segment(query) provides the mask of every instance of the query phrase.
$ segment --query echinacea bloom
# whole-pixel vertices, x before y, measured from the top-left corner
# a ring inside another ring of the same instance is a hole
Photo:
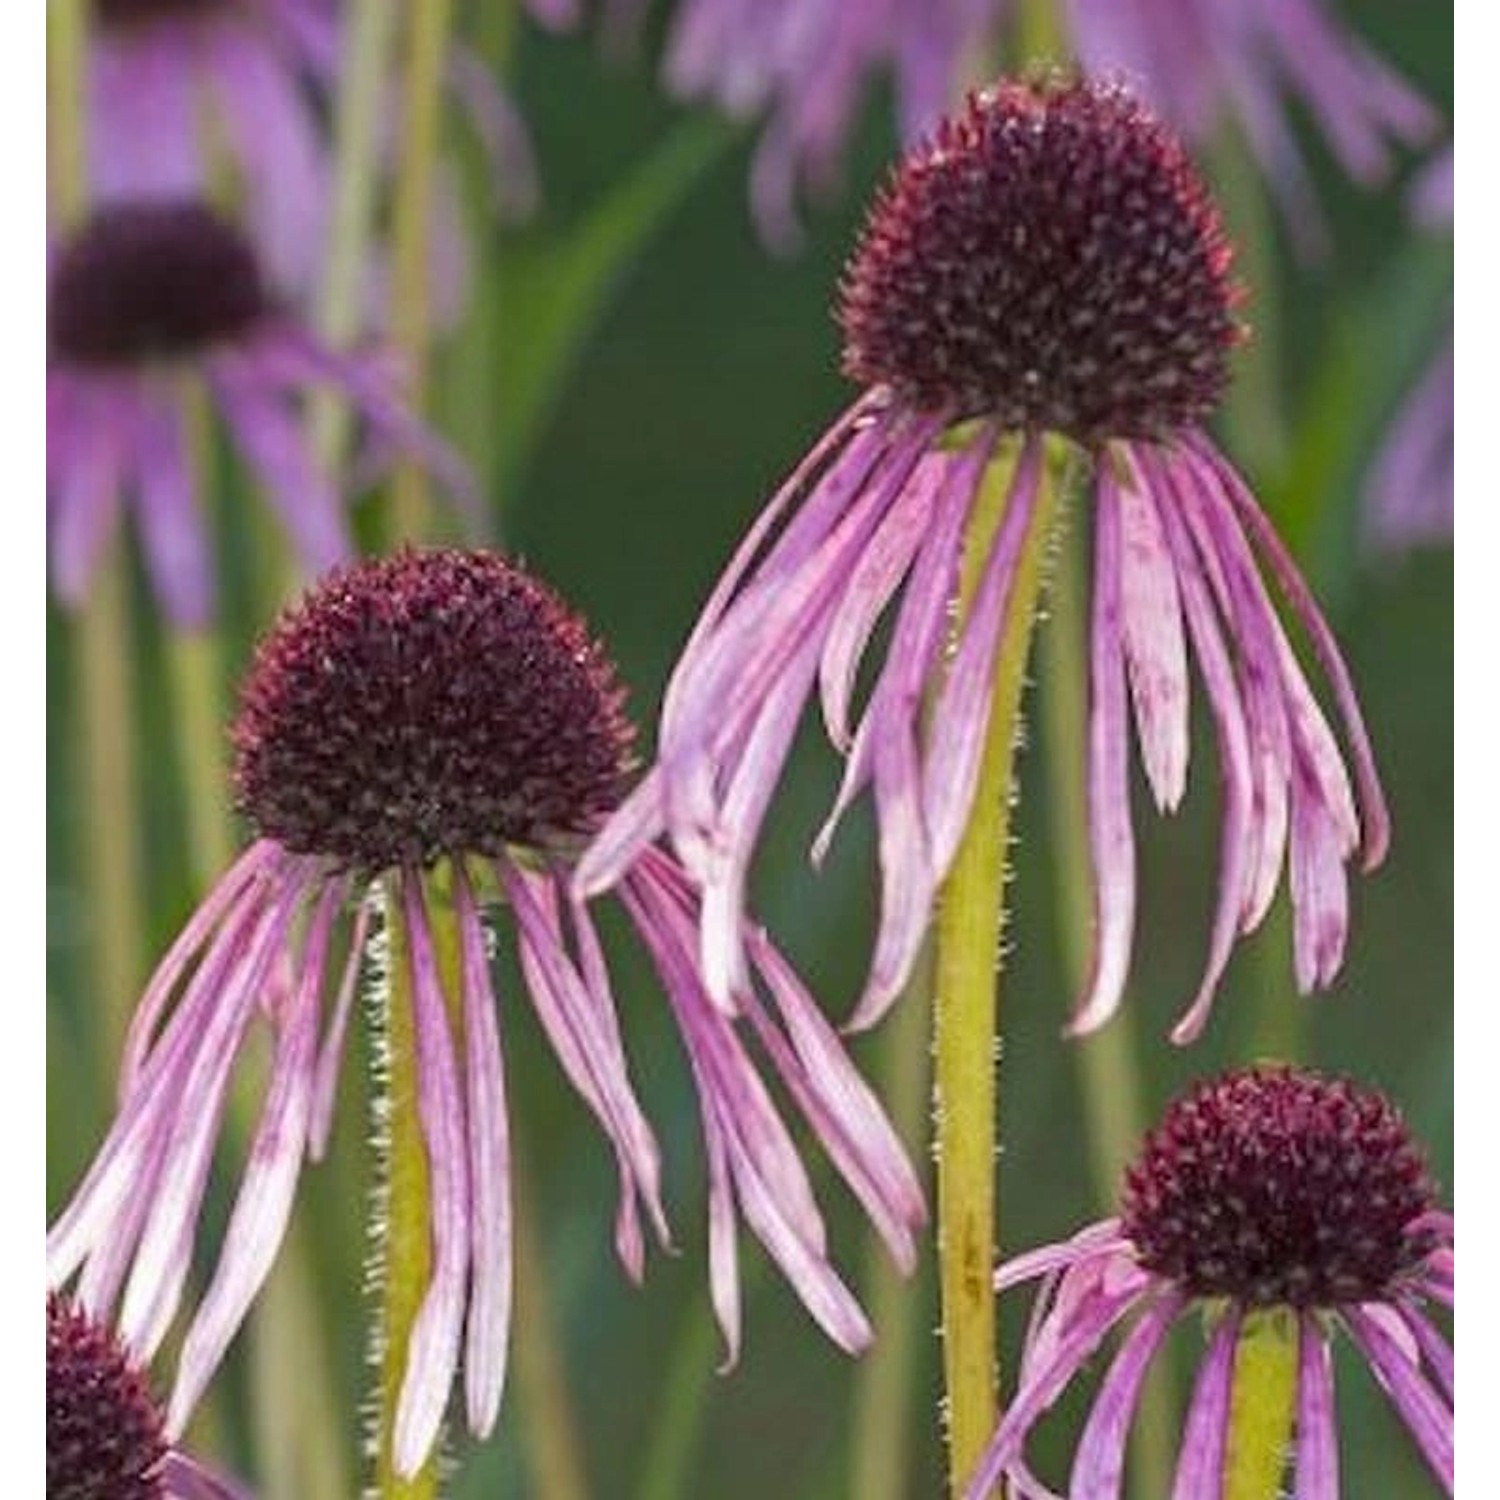
[[[335,572],[283,617],[262,644],[245,683],[233,733],[238,804],[258,837],[201,904],[150,980],[126,1043],[119,1114],[102,1149],[48,1238],[49,1279],[58,1286],[78,1273],[81,1304],[103,1316],[121,1299],[118,1325],[128,1349],[149,1358],[179,1309],[229,1081],[252,1030],[269,1028],[275,1052],[258,1131],[210,1284],[186,1334],[167,1418],[169,1435],[181,1429],[267,1273],[284,1229],[304,1153],[317,1160],[327,1143],[356,975],[372,910],[399,911],[406,932],[420,1119],[432,1188],[432,1277],[411,1340],[392,1439],[397,1468],[415,1473],[435,1443],[462,1347],[468,1423],[481,1436],[494,1426],[502,1395],[511,1293],[509,1154],[500,1029],[486,940],[506,911],[531,1004],[568,1080],[596,1117],[618,1161],[620,1189],[615,1248],[633,1280],[643,1274],[642,1208],[665,1243],[658,1148],[632,1086],[602,948],[588,908],[569,893],[573,854],[625,791],[632,737],[612,665],[578,618],[546,587],[495,553],[411,550]],[[745,1044],[753,1041],[904,1269],[914,1263],[923,1196],[893,1129],[793,970],[757,929],[745,930],[756,978],[719,1006],[708,997],[694,959],[697,896],[666,853],[644,850],[620,886],[621,901],[659,976],[697,1088],[708,1167],[711,1295],[732,1362],[740,1338],[735,1205],[826,1333],[851,1353],[869,1343],[868,1321],[829,1261],[824,1223],[794,1143]],[[436,967],[435,900],[460,934],[462,993],[446,995]]]
[[[144,1373],[136,1368],[111,1331],[64,1297],[49,1293],[47,1300],[47,1500],[249,1500],[247,1492],[167,1443],[161,1414]]]
[[[1315,247],[1322,230],[1294,120],[1299,111],[1312,120],[1324,145],[1350,177],[1366,186],[1384,180],[1399,159],[1400,148],[1423,142],[1436,126],[1438,115],[1422,94],[1343,24],[1328,0],[1066,0],[1066,23],[1081,66],[1092,71],[1123,70],[1159,112],[1198,147],[1209,146],[1226,118],[1234,119],[1283,205],[1290,228],[1308,249]]]
[[[1448,544],[1452,541],[1454,524],[1454,347],[1451,323],[1441,348],[1424,369],[1395,416],[1374,462],[1366,499],[1365,520],[1369,539],[1384,552],[1401,552],[1419,546]],[[1451,236],[1454,210],[1454,160],[1451,146],[1421,173],[1411,195],[1412,218],[1429,233]]]
[[[1225,1468],[1237,1461],[1230,1419],[1242,1342],[1269,1334],[1294,1362],[1294,1442],[1286,1456],[1298,1500],[1338,1500],[1339,1452],[1331,1344],[1341,1334],[1357,1349],[1404,1423],[1429,1468],[1450,1494],[1453,1487],[1453,1350],[1433,1311],[1454,1306],[1453,1216],[1441,1212],[1421,1154],[1397,1111],[1381,1094],[1353,1083],[1291,1068],[1253,1068],[1198,1084],[1172,1105],[1127,1172],[1119,1217],[1093,1224],[1068,1240],[1017,1256],[996,1273],[998,1290],[1040,1279],[1012,1400],[968,1487],[969,1500],[986,1498],[1003,1475],[1026,1500],[1051,1495],[1024,1463],[1026,1437],[1114,1331],[1130,1326],[1103,1378],[1077,1446],[1067,1493],[1074,1500],[1118,1500],[1129,1432],[1146,1372],[1176,1323],[1196,1315],[1208,1335],[1182,1437],[1172,1500],[1223,1495]]]
[[[1064,438],[1089,469],[1094,538],[1088,787],[1095,894],[1095,962],[1071,1026],[1079,1032],[1101,1025],[1118,1005],[1130,966],[1136,877],[1128,777],[1130,700],[1148,781],[1163,812],[1183,798],[1189,754],[1189,648],[1197,661],[1216,728],[1224,787],[1219,895],[1206,974],[1174,1037],[1185,1041],[1201,1029],[1236,937],[1261,922],[1289,863],[1298,984],[1327,985],[1340,967],[1348,919],[1344,864],[1362,846],[1366,868],[1384,856],[1387,814],[1354,691],[1332,635],[1269,520],[1202,426],[1219,401],[1237,328],[1228,248],[1215,210],[1174,136],[1122,87],[1107,82],[1000,83],[906,157],[874,209],[843,283],[844,369],[864,387],[768,505],[716,586],[674,671],[662,708],[656,764],[579,864],[580,890],[606,889],[663,830],[704,892],[703,965],[717,994],[729,991],[744,970],[739,911],[755,843],[803,707],[817,683],[829,737],[845,756],[844,781],[816,855],[855,796],[872,786],[883,883],[882,914],[868,984],[852,1024],[876,1022],[905,983],[973,808],[998,648],[1016,567],[1036,517],[1046,435]],[[951,658],[945,649],[971,512],[991,462],[1013,460],[1008,500]],[[1360,796],[1265,588],[1257,551],[1308,634],[1343,716]],[[882,615],[900,594],[883,663],[852,731],[859,667]]]
[[[797,240],[796,198],[803,185],[825,191],[831,186],[870,86],[886,71],[892,73],[903,134],[909,139],[933,124],[952,100],[965,52],[980,40],[994,0],[679,0],[671,19],[662,67],[665,83],[674,95],[687,99],[708,98],[733,117],[767,116],[752,166],[750,191],[757,224],[770,245],[786,249]],[[613,0],[617,20],[639,12],[638,0]]]
[[[233,181],[250,233],[271,285],[300,298],[314,291],[322,274],[334,172],[326,119],[347,55],[345,23],[337,0],[93,0],[86,102],[90,200],[102,205],[162,198],[202,197],[228,176]],[[524,213],[535,200],[535,176],[529,140],[519,114],[474,57],[457,49],[449,58],[449,85],[490,155],[502,207]],[[435,293],[450,322],[461,303],[466,253],[453,185],[440,176],[434,223]]]
[[[48,287],[48,522],[54,588],[65,604],[81,603],[127,494],[135,505],[148,570],[165,614],[179,627],[203,626],[215,607],[211,550],[194,463],[189,401],[195,381],[206,385],[211,403],[281,521],[304,570],[314,575],[346,557],[352,548],[340,497],[305,439],[301,397],[316,386],[331,387],[345,396],[381,443],[421,460],[471,507],[475,496],[465,465],[403,405],[388,354],[331,352],[278,306],[251,245],[237,227],[196,200],[120,204],[98,210],[54,249]]]

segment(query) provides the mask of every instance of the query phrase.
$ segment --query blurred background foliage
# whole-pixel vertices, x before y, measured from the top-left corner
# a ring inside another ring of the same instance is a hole
[[[531,223],[503,230],[475,212],[473,303],[436,362],[429,413],[481,468],[496,536],[584,611],[616,656],[645,739],[674,654],[730,548],[781,476],[847,399],[829,303],[866,199],[895,150],[889,97],[872,93],[838,193],[806,211],[806,246],[791,259],[768,256],[746,213],[750,132],[666,102],[651,78],[652,34],[633,57],[608,57],[597,40],[495,26],[475,6],[471,34],[503,68],[534,134],[545,198]],[[1294,994],[1284,896],[1262,933],[1238,948],[1205,1039],[1186,1051],[1165,1040],[1205,954],[1217,854],[1217,793],[1209,725],[1197,704],[1194,773],[1182,816],[1140,818],[1142,914],[1126,1020],[1143,1069],[1148,1116],[1194,1076],[1242,1060],[1294,1053],[1377,1084],[1398,1099],[1452,1194],[1452,567],[1449,549],[1374,556],[1358,534],[1362,488],[1377,440],[1450,318],[1451,244],[1410,226],[1401,181],[1362,192],[1334,171],[1307,134],[1334,249],[1322,262],[1299,261],[1232,139],[1209,163],[1244,245],[1254,339],[1221,434],[1297,550],[1350,656],[1394,807],[1393,853],[1374,879],[1355,879],[1349,961],[1330,996],[1302,1002]],[[618,995],[640,1093],[662,1139],[678,1255],[653,1258],[643,1290],[631,1291],[610,1250],[613,1174],[607,1153],[502,968],[513,1122],[547,1283],[544,1305],[521,1288],[516,1318],[539,1332],[569,1396],[587,1492],[604,1497],[832,1497],[858,1492],[850,1446],[858,1369],[824,1341],[748,1240],[746,1343],[738,1370],[721,1379],[706,1286],[704,1175],[693,1094],[667,1012],[632,944],[614,942]],[[1058,1032],[1070,999],[1051,801],[1068,774],[1048,755],[1046,625],[1033,666],[1014,868],[1001,1080],[1003,1249],[1014,1252],[1096,1217],[1079,1066],[1090,1042],[1064,1044]],[[55,612],[48,620],[49,1214],[55,1212],[107,1125],[114,1060],[88,980],[97,926],[82,879],[90,834],[69,774],[79,734],[71,625]],[[756,903],[837,1019],[853,1005],[869,944],[874,871],[868,815],[852,817],[820,879],[804,855],[836,782],[832,757],[810,725],[793,760],[753,886]],[[331,1162],[304,1175],[296,1214],[335,1358],[330,1399],[352,1462],[363,1393],[364,1099],[350,1067]],[[133,572],[139,783],[147,840],[139,877],[147,958],[160,953],[202,893],[190,862],[163,644],[139,569]],[[1362,1368],[1340,1378],[1346,1494],[1426,1493],[1407,1440]],[[1448,7],[1365,0],[1345,15],[1451,116],[1452,15]],[[916,1353],[904,1410],[909,1464],[897,1494],[936,1495],[942,1478],[934,1268],[929,1246],[914,1282]],[[232,671],[260,629],[254,579],[267,545],[239,474],[216,454],[215,485]],[[481,1448],[455,1444],[455,1497],[544,1495],[535,1460],[543,1424],[513,1380],[496,1436]],[[271,1463],[248,1402],[251,1317],[198,1436],[251,1478]],[[899,1018],[852,1046],[877,1076],[926,1045],[920,1023]],[[825,1181],[837,1259],[865,1285],[870,1250],[851,1203]],[[1037,1446],[1039,1472],[1061,1473],[1073,1408],[1065,1403]],[[1017,1348],[1023,1303],[1002,1308],[1007,1355]],[[377,496],[358,516],[367,541],[380,533]],[[483,166],[464,161],[476,204]]]

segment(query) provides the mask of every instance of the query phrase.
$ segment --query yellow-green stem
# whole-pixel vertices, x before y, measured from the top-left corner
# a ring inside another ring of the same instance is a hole
[[[397,0],[364,0],[349,10],[346,59],[341,71],[334,121],[335,168],[330,221],[316,322],[320,335],[334,348],[344,348],[360,331],[378,180],[379,132],[383,99],[389,89],[389,68],[398,10]],[[342,457],[348,430],[348,409],[334,392],[319,392],[310,408],[310,431],[314,449],[323,463],[336,470]]]
[[[851,1493],[865,1500],[904,1500],[908,1496],[915,1367],[923,1345],[922,1330],[930,1325],[930,1315],[919,1292],[891,1263],[883,1242],[872,1231],[867,1237],[867,1302],[878,1340],[857,1371],[850,1460]],[[881,1037],[882,1093],[890,1118],[915,1160],[924,1160],[932,1059],[928,1044],[933,984],[931,947],[922,956]]]
[[[1297,1315],[1282,1307],[1248,1315],[1242,1324],[1236,1348],[1226,1445],[1225,1479],[1222,1500],[1276,1500],[1281,1493],[1294,1426],[1300,1339]]]
[[[412,1329],[428,1287],[432,1268],[430,1172],[418,1108],[418,1078],[415,1048],[415,1005],[411,937],[405,917],[400,880],[392,875],[386,894],[386,988],[383,1022],[384,1057],[382,1210],[379,1214],[381,1282],[375,1478],[376,1500],[434,1500],[439,1493],[440,1463],[438,1444],[419,1472],[407,1479],[397,1472],[392,1445]],[[458,928],[447,891],[435,873],[422,880],[428,927],[451,1026],[457,1027],[461,956]]]
[[[50,208],[56,222],[64,226],[80,218],[85,208],[86,188],[86,128],[82,104],[87,33],[86,0],[51,0],[47,8],[48,177]]]
[[[423,0],[423,4],[407,6],[406,63],[402,80],[403,134],[393,222],[393,291],[392,324],[396,343],[406,359],[410,403],[419,412],[423,403],[429,336],[429,245],[435,160],[438,146],[443,71],[451,20],[452,0]],[[396,539],[419,538],[427,525],[429,502],[425,472],[415,463],[404,461],[397,465],[391,490]]]
[[[1087,609],[1082,534],[1077,528],[1067,528],[1058,547],[1049,595],[1049,617],[1038,644],[1043,657],[1041,704],[1049,775],[1048,803],[1058,928],[1067,996],[1079,993],[1087,973],[1092,915],[1089,898],[1091,881],[1086,802],[1086,708],[1088,669],[1083,626]],[[1116,1212],[1123,1171],[1147,1126],[1134,1011],[1124,1006],[1105,1028],[1070,1045],[1079,1067],[1081,1099],[1096,1199],[1103,1213]],[[1132,1494],[1165,1495],[1170,1492],[1174,1461],[1173,1437],[1176,1400],[1168,1361],[1157,1358],[1144,1386],[1131,1448]]]
[[[551,1500],[585,1500],[590,1492],[582,1461],[582,1445],[570,1403],[546,1276],[546,1258],[537,1228],[535,1197],[524,1169],[516,1170],[514,1183],[516,1308],[512,1338],[518,1402],[522,1410],[526,1448],[534,1492]]]
[[[1024,64],[1031,66],[1041,64],[1062,65],[1071,61],[1071,50],[1067,41],[1064,21],[1052,0],[1022,0],[1017,12],[1017,36],[1020,58]]]
[[[997,1379],[993,1274],[996,1251],[997,1046],[1000,991],[1000,942],[1010,829],[1013,757],[1020,725],[1020,703],[1028,652],[1043,583],[1046,540],[1051,530],[1056,488],[1045,470],[1040,480],[1034,516],[1020,556],[999,647],[990,722],[971,818],[939,901],[935,1022],[940,1289],[951,1489],[960,1495],[995,1425]],[[996,460],[986,472],[967,535],[960,615],[966,609],[1002,515],[1014,468],[1014,460]]]

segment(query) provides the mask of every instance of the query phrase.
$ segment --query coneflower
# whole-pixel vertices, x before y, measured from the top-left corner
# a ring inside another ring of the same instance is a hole
[[[79,1300],[102,1316],[124,1295],[117,1324],[129,1349],[144,1358],[158,1347],[181,1303],[215,1141],[235,1066],[254,1030],[269,1028],[275,1053],[260,1122],[211,1283],[185,1335],[167,1430],[178,1434],[272,1265],[305,1155],[320,1157],[328,1138],[358,967],[372,910],[384,912],[391,990],[411,997],[406,1027],[430,1193],[430,1277],[411,1333],[391,1445],[399,1472],[415,1473],[433,1448],[462,1351],[469,1428],[487,1434],[501,1405],[511,1298],[510,1166],[500,1023],[487,942],[502,923],[513,932],[529,1000],[567,1078],[596,1118],[619,1164],[616,1248],[632,1279],[643,1274],[642,1210],[665,1242],[658,1145],[633,1090],[602,947],[588,908],[570,894],[574,855],[627,790],[632,736],[612,664],[581,621],[544,585],[496,553],[412,550],[333,573],[284,616],[258,648],[233,731],[237,801],[257,837],[192,917],[148,984],[127,1041],[119,1115],[92,1167],[48,1237],[49,1278],[59,1286],[80,1271]],[[658,972],[697,1089],[708,1168],[711,1294],[732,1362],[741,1336],[735,1228],[737,1207],[827,1334],[848,1352],[863,1350],[872,1335],[861,1309],[830,1263],[823,1220],[795,1145],[746,1046],[752,1040],[904,1268],[912,1266],[925,1211],[919,1186],[891,1125],[790,966],[755,927],[744,931],[755,979],[715,1003],[696,965],[697,895],[667,853],[643,848],[620,884],[621,903]]]
[[[1086,473],[1094,536],[1088,785],[1095,892],[1094,968],[1071,1024],[1076,1032],[1100,1026],[1118,1005],[1130,966],[1136,886],[1128,769],[1131,704],[1148,782],[1163,812],[1184,797],[1189,757],[1189,656],[1196,658],[1216,728],[1224,788],[1218,904],[1204,979],[1173,1035],[1185,1041],[1201,1030],[1236,937],[1261,923],[1288,864],[1295,917],[1295,970],[1302,990],[1328,985],[1340,967],[1348,924],[1344,862],[1380,863],[1389,837],[1386,810],[1352,683],[1328,626],[1253,494],[1204,429],[1228,381],[1239,297],[1219,216],[1177,139],[1155,115],[1116,82],[1000,82],[904,158],[875,205],[847,271],[840,302],[845,371],[863,388],[768,504],[716,586],[677,664],[662,707],[656,765],[580,861],[580,889],[603,890],[664,830],[704,892],[704,969],[721,995],[744,973],[739,912],[750,859],[805,701],[819,691],[829,738],[846,756],[843,785],[816,852],[857,794],[874,790],[884,905],[867,987],[852,1024],[877,1021],[906,980],[971,813],[992,709],[994,667],[1020,558],[1034,540],[1047,442],[1061,440]],[[987,474],[1010,472],[1009,494],[951,656],[945,649],[977,499]],[[1308,636],[1341,713],[1358,795],[1260,573],[1263,560]],[[895,611],[884,659],[861,712],[855,710],[860,664],[888,606]]]

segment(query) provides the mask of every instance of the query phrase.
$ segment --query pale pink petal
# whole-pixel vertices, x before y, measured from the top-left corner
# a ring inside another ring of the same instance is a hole
[[[1295,1469],[1295,1500],[1339,1500],[1338,1449],[1331,1348],[1314,1315],[1303,1314],[1300,1319],[1299,1371]]]
[[[338,1091],[338,1082],[349,1020],[358,984],[358,977],[364,953],[370,913],[368,904],[362,900],[355,916],[332,1018],[317,1060],[308,1133],[308,1152],[310,1160],[321,1161],[326,1153]]]
[[[1294,917],[1294,964],[1298,987],[1304,994],[1330,985],[1342,964],[1348,925],[1348,894],[1343,862],[1344,849],[1338,832],[1300,762],[1292,780],[1291,893]]]
[[[1187,1418],[1174,1479],[1172,1500],[1200,1500],[1219,1493],[1222,1483],[1235,1350],[1240,1326],[1240,1314],[1232,1309],[1221,1317],[1197,1376]]]
[[[1454,1486],[1454,1414],[1386,1332],[1360,1308],[1348,1308],[1343,1311],[1347,1326],[1435,1476],[1452,1495]]]
[[[182,408],[174,396],[143,398],[138,415],[134,456],[141,532],[146,558],[156,593],[173,624],[190,630],[204,627],[212,616],[214,591],[209,541],[196,502],[196,480],[190,456]]]

